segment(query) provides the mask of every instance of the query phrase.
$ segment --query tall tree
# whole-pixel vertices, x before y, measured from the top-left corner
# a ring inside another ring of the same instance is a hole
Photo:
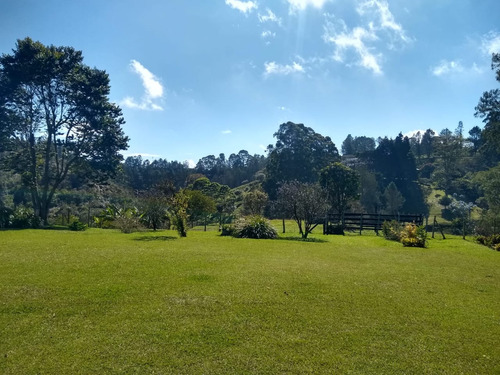
[[[475,116],[482,118],[485,125],[483,131],[483,135],[487,148],[500,154],[500,89],[494,89],[483,93],[476,108]],[[492,70],[496,70],[496,80],[500,83],[500,53],[494,53],[492,56],[492,62],[491,66]]]
[[[22,175],[23,183],[30,189],[33,207],[37,216],[47,225],[49,210],[54,194],[73,167],[84,168],[101,172],[105,175],[113,174],[122,158],[118,152],[127,148],[128,139],[124,134],[121,127],[124,122],[120,108],[108,100],[110,89],[109,78],[106,72],[83,64],[82,53],[70,47],[47,46],[27,38],[18,41],[12,54],[3,54],[0,58],[0,129],[4,129],[7,137],[15,149],[10,155],[15,162],[10,166]]]
[[[277,139],[276,146],[271,149],[266,167],[266,177],[263,186],[271,199],[275,199],[278,186],[282,182],[296,180],[303,182],[313,183],[318,181],[320,171],[331,163],[340,160],[337,148],[330,138],[317,133],[311,128],[307,127],[302,124],[297,124],[288,122],[280,125],[279,130],[274,135]]]

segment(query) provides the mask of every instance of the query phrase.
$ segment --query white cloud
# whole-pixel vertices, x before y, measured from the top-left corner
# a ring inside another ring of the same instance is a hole
[[[274,22],[281,26],[282,21],[281,18],[277,17],[269,8],[266,8],[266,14],[258,14],[258,18],[260,22],[261,23],[270,22]]]
[[[272,32],[268,30],[261,32],[261,37],[265,39],[268,38],[273,38],[277,35],[276,34],[275,32]]]
[[[412,39],[407,36],[401,24],[397,23],[393,15],[389,9],[389,6],[386,0],[366,0],[358,5],[357,10],[358,14],[363,15],[367,15],[371,17],[371,27],[377,30],[380,29],[386,29],[395,33],[403,42],[407,43],[411,42]]]
[[[233,132],[230,130],[225,130],[221,132],[222,134],[227,135],[225,134],[230,134]]]
[[[431,68],[432,74],[438,77],[452,75],[471,73],[483,73],[482,69],[478,67],[475,63],[469,68],[463,66],[463,64],[459,61],[454,61],[442,60],[439,64]]]
[[[335,26],[331,21],[327,21],[323,38],[326,43],[333,44],[335,48],[333,59],[339,62],[344,62],[344,56],[347,50],[353,50],[358,57],[357,64],[362,67],[372,71],[376,75],[382,74],[382,70],[380,63],[381,55],[373,53],[366,43],[370,41],[374,41],[379,39],[373,29],[366,29],[362,27],[356,27],[349,32],[344,21],[340,19]]]
[[[481,44],[481,48],[484,53],[490,55],[494,53],[500,53],[500,34],[496,32],[492,31],[483,36]]]
[[[441,76],[453,73],[462,72],[464,69],[461,63],[457,61],[452,61],[442,60],[439,64],[431,69],[433,75],[437,76]]]
[[[304,73],[305,71],[304,67],[297,62],[293,62],[292,65],[281,65],[274,62],[265,62],[265,70],[264,75],[269,76],[274,74],[277,75],[288,75],[294,73]]]
[[[290,10],[291,12],[304,10],[309,6],[311,6],[315,8],[320,9],[323,7],[326,2],[331,1],[329,0],[287,0],[290,5]]]
[[[243,13],[250,13],[253,9],[257,9],[257,3],[253,1],[249,1],[231,0],[226,0],[225,3],[231,7],[231,8],[236,9]]]
[[[155,102],[163,97],[164,88],[158,78],[139,62],[135,60],[131,60],[130,66],[133,72],[137,74],[141,79],[145,91],[140,103],[131,97],[127,97],[122,100],[121,104],[126,107],[135,109],[148,110],[163,110],[163,108]]]
[[[189,159],[190,160],[185,160],[185,162],[184,163],[188,165],[189,168],[194,168],[196,167],[196,163],[193,160]]]

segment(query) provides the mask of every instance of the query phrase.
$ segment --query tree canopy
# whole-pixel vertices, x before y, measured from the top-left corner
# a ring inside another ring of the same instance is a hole
[[[270,148],[266,170],[266,179],[264,182],[264,188],[271,198],[275,198],[279,183],[286,181],[296,180],[302,182],[312,183],[317,182],[321,170],[331,163],[340,160],[338,151],[330,137],[325,137],[303,124],[296,124],[292,122],[288,122],[280,125],[279,129],[274,135],[277,139],[275,146]]]
[[[83,62],[82,53],[70,47],[47,46],[27,38],[18,41],[12,54],[3,54],[0,59],[0,129],[2,129],[3,149],[7,149],[11,168],[22,175],[23,183],[30,189],[33,207],[37,216],[46,224],[51,202],[55,192],[67,176],[72,167],[84,168],[89,171],[99,171],[105,175],[112,174],[118,166],[121,159],[120,151],[127,148],[128,139],[124,134],[121,127],[124,123],[120,108],[108,100],[110,90],[109,79],[107,72],[86,66]]]

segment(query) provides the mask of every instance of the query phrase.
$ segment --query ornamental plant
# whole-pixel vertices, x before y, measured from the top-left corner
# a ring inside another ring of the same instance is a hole
[[[424,226],[418,226],[413,223],[408,223],[410,224],[406,224],[402,231],[401,230],[400,239],[401,243],[406,247],[422,247],[422,248],[426,247],[427,232]]]

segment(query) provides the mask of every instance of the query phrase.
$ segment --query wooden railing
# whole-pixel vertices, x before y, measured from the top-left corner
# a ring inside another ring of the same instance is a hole
[[[333,234],[332,227],[339,226],[344,230],[355,231],[360,231],[360,235],[363,230],[374,230],[378,235],[378,231],[382,229],[383,222],[388,221],[395,220],[401,223],[414,223],[417,225],[422,225],[424,221],[424,216],[420,214],[406,214],[394,215],[380,214],[346,213],[342,216],[338,214],[331,214],[327,215],[323,228],[323,234]]]

